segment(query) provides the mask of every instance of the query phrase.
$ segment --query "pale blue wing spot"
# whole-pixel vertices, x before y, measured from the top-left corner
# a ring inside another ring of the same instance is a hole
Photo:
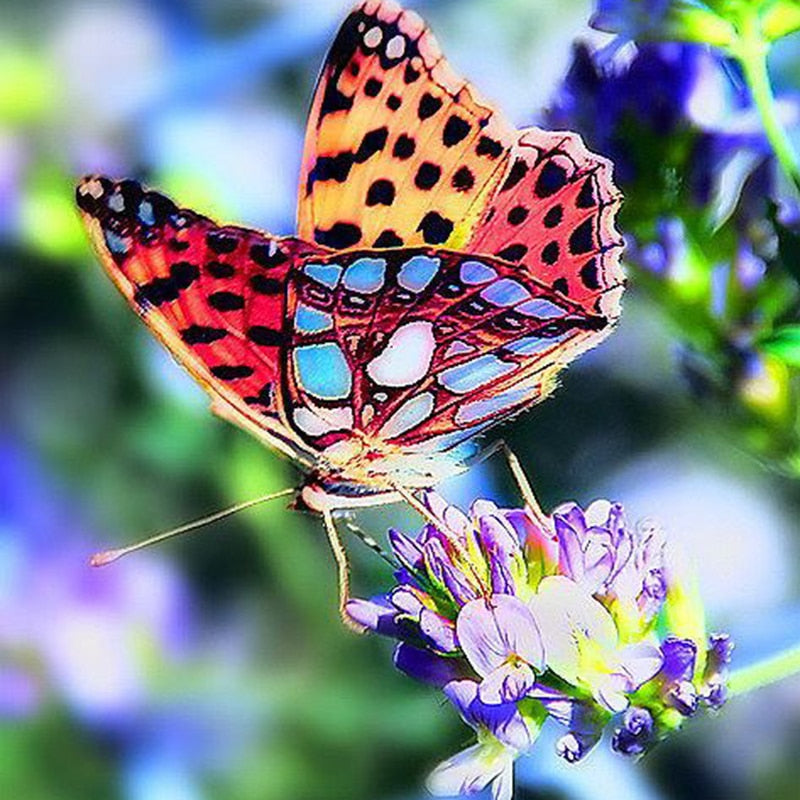
[[[507,307],[515,305],[529,299],[531,295],[527,288],[513,279],[503,278],[483,289],[480,294],[483,299],[497,306]]]
[[[444,355],[445,359],[453,358],[461,355],[465,355],[476,350],[477,349],[473,346],[460,340],[454,340],[448,347]]]
[[[352,375],[343,352],[336,343],[321,343],[294,348],[293,356],[296,379],[303,390],[317,398],[326,400],[345,399],[350,395],[352,384]]]
[[[464,261],[460,266],[460,278],[463,283],[471,285],[477,285],[486,283],[497,278],[497,273],[495,269],[478,261]]]
[[[454,418],[458,424],[467,424],[490,417],[495,417],[514,408],[526,399],[532,393],[530,388],[517,388],[505,391],[491,397],[465,402],[457,411]]]
[[[347,289],[368,294],[377,292],[383,286],[386,267],[386,260],[377,258],[360,258],[351,264],[344,273],[343,284]]]
[[[107,247],[113,253],[119,255],[124,255],[130,250],[130,240],[126,237],[122,237],[110,230],[105,229],[104,232],[104,236]]]
[[[139,219],[144,225],[149,226],[155,225],[155,218],[153,206],[151,202],[146,199],[139,204],[138,215]]]
[[[294,322],[295,329],[298,333],[309,334],[318,333],[330,330],[333,326],[333,318],[331,314],[300,303],[295,311]]]
[[[418,293],[424,290],[433,279],[440,269],[441,262],[440,258],[432,258],[422,255],[417,255],[402,264],[397,276],[397,281],[400,286],[408,291]]]
[[[505,346],[505,349],[510,351],[518,355],[533,355],[549,349],[560,342],[567,337],[569,332],[567,331],[557,337],[552,337],[548,338],[533,336],[528,336],[515,341]]]
[[[312,436],[320,436],[335,430],[350,430],[353,426],[353,412],[349,406],[322,409],[318,408],[310,409],[304,405],[295,409],[293,413],[293,420],[296,426],[306,433]]]
[[[540,319],[549,319],[563,317],[566,313],[566,309],[543,298],[534,298],[516,307],[515,311]]]
[[[117,191],[110,196],[107,202],[107,206],[112,212],[121,213],[125,211],[125,200],[122,194]]]
[[[497,379],[516,369],[518,365],[512,362],[503,361],[496,356],[487,354],[441,372],[436,380],[446,389],[457,394],[462,394],[470,392],[485,384]]]
[[[335,263],[323,264],[313,262],[305,265],[304,270],[305,274],[319,283],[331,289],[335,289],[338,284],[343,269],[340,265]]]
[[[384,439],[391,439],[413,428],[430,417],[434,407],[434,395],[429,392],[424,392],[408,400],[393,413],[379,430],[378,435]]]
[[[414,445],[407,446],[407,450],[412,452],[439,453],[451,452],[455,448],[460,448],[456,456],[461,459],[467,458],[475,454],[479,449],[478,443],[468,441],[490,426],[494,420],[471,426],[465,429],[435,436]]]

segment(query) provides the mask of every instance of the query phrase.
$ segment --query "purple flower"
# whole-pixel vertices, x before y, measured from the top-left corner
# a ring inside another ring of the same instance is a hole
[[[471,680],[461,680],[449,683],[444,688],[444,693],[455,706],[466,723],[478,731],[485,730],[489,732],[504,744],[519,751],[524,751],[531,745],[532,739],[526,723],[515,702],[511,701],[502,703],[487,703],[482,700],[478,684]]]
[[[664,532],[650,521],[628,526],[621,505],[598,500],[585,509],[572,502],[558,507],[550,517],[534,521],[525,510],[505,511],[486,501],[475,502],[467,515],[431,492],[425,500],[431,519],[415,539],[391,530],[390,542],[401,567],[396,574],[398,584],[382,597],[351,601],[347,609],[354,619],[375,631],[400,640],[395,652],[395,666],[415,679],[440,687],[464,720],[478,735],[478,742],[440,765],[431,776],[429,786],[434,793],[472,793],[490,786],[495,800],[511,800],[514,759],[530,748],[548,718],[567,728],[556,744],[556,753],[570,764],[581,759],[599,742],[605,729],[614,721],[613,748],[631,756],[642,752],[697,709],[699,701],[716,706],[723,694],[731,646],[724,637],[712,638],[700,689],[695,688],[698,646],[704,637],[702,609],[690,601],[693,595],[666,544]],[[698,640],[670,634],[669,625],[678,620],[683,629],[699,632]]]
[[[612,739],[612,749],[624,755],[632,756],[642,754],[653,740],[654,721],[650,712],[646,708],[630,707],[623,716],[621,726],[615,730]]]
[[[729,635],[725,634],[712,634],[709,638],[709,646],[703,678],[703,685],[700,698],[711,708],[718,709],[724,704],[727,698],[727,690],[726,686],[728,674],[728,666],[731,660],[734,644]]]
[[[491,705],[513,702],[523,698],[533,686],[535,679],[535,670],[542,671],[544,664],[544,651],[538,627],[529,607],[519,599],[510,595],[498,594],[490,598],[470,601],[459,613],[456,626],[459,645],[473,669],[483,678],[478,691],[482,702]]]
[[[618,33],[627,38],[633,39],[656,34],[665,21],[672,0],[598,0],[593,14],[590,20],[590,25],[599,30],[609,32]]]

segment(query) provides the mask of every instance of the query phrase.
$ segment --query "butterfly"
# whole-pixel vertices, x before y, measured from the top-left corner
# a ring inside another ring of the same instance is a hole
[[[323,515],[339,563],[341,603],[347,599],[347,562],[333,525],[332,511],[413,498],[415,493],[465,469],[477,435],[549,395],[562,368],[608,335],[619,315],[624,282],[615,217],[622,197],[612,181],[612,164],[588,151],[576,133],[514,128],[450,67],[420,16],[389,0],[366,0],[346,18],[323,65],[309,114],[299,186],[296,236],[282,237],[233,225],[221,225],[131,181],[88,176],[77,186],[76,201],[106,272],[151,330],[212,397],[212,410],[300,464],[308,473],[297,502]]]

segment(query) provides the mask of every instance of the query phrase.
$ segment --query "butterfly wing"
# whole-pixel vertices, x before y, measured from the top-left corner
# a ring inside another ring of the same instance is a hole
[[[280,239],[240,227],[220,226],[190,210],[180,209],[164,195],[145,190],[135,181],[114,182],[102,177],[85,178],[76,189],[76,200],[96,250],[107,272],[131,305],[174,356],[211,395],[213,411],[243,427],[291,457],[310,464],[315,456],[305,441],[296,435],[285,417],[281,392],[285,310],[286,277],[295,263],[309,253],[321,250],[291,238]]]
[[[577,134],[566,132],[549,132],[530,128],[519,132],[519,139],[512,148],[506,173],[490,197],[479,221],[465,246],[470,252],[492,254],[517,264],[520,269],[578,303],[591,313],[598,313],[613,321],[619,316],[624,277],[620,262],[623,241],[615,228],[615,218],[622,198],[612,179],[612,166],[609,161],[588,151]]]
[[[511,262],[434,248],[401,248],[390,250],[351,251],[313,259],[291,274],[286,313],[293,319],[286,398],[294,423],[312,446],[320,450],[356,437],[375,455],[402,455],[412,451],[432,453],[448,449],[547,395],[558,371],[577,354],[591,346],[611,329],[610,319],[590,312],[539,282]]]
[[[434,245],[491,255],[516,263],[534,277],[595,312],[600,306],[609,319],[618,316],[620,288],[624,277],[619,266],[620,238],[613,226],[621,195],[612,183],[610,162],[588,151],[576,134],[528,129],[517,131],[450,68],[430,30],[415,13],[401,9],[393,0],[367,0],[347,17],[339,32],[320,75],[308,122],[299,192],[298,227],[300,237],[335,248]]]
[[[462,79],[451,70],[431,32],[415,13],[404,10],[390,0],[367,0],[348,16],[337,36],[321,72],[308,121],[299,190],[298,236],[337,249],[356,247],[393,247],[430,244],[457,248],[465,240],[485,206],[487,196],[502,177],[517,132]]]

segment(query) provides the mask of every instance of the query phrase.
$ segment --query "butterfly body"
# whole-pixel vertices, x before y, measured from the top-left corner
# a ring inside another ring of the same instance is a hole
[[[86,177],[77,188],[77,202],[105,269],[132,306],[175,357],[211,395],[213,410],[299,463],[308,474],[301,501],[316,510],[380,503],[400,492],[431,486],[463,470],[476,436],[550,394],[562,367],[607,336],[618,316],[624,277],[619,265],[621,242],[613,223],[620,200],[608,161],[587,151],[577,134],[514,128],[449,67],[423,20],[389,0],[367,0],[347,17],[323,67],[309,116],[299,188],[297,236],[281,237],[237,226],[221,225],[133,182]]]

